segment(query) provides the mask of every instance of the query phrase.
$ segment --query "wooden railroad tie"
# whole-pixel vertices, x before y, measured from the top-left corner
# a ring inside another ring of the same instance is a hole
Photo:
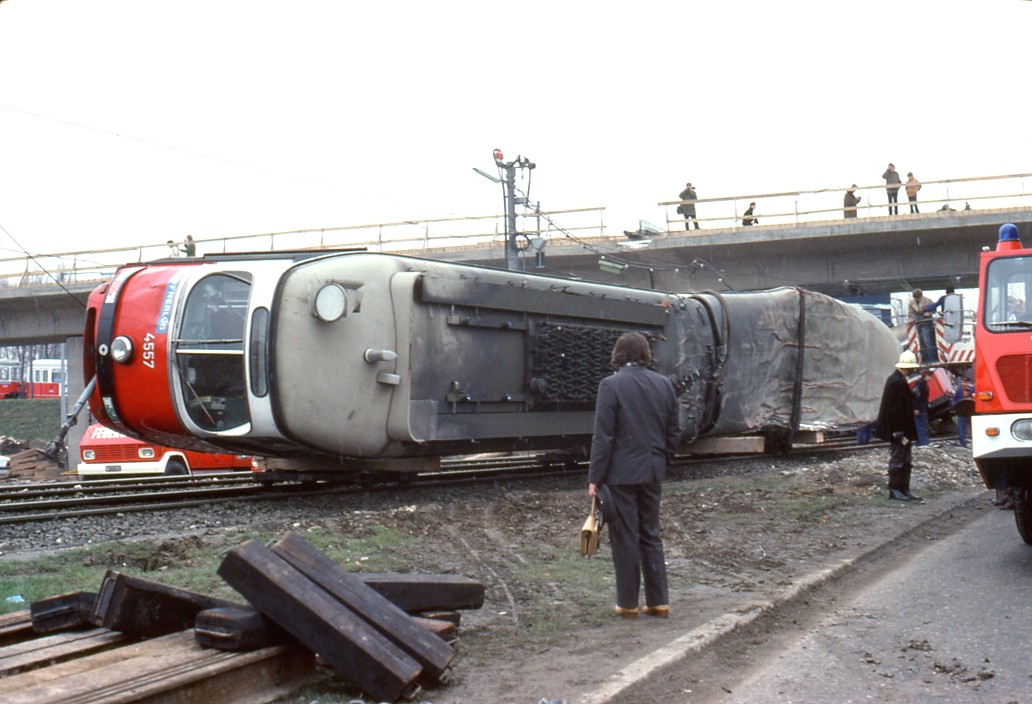
[[[253,539],[229,551],[218,568],[219,575],[260,611],[320,656],[336,670],[359,686],[365,693],[378,700],[395,701],[404,696],[413,696],[420,690],[416,681],[423,671],[420,664],[388,638],[277,554]]]

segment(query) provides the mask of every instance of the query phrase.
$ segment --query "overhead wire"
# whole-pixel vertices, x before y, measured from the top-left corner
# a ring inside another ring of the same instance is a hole
[[[268,174],[314,184],[333,189],[358,193],[354,189],[294,174],[279,171],[201,152],[112,131],[84,124],[45,115],[5,105],[0,105],[1,109],[82,129],[92,131],[109,136],[137,142],[150,146],[190,155]]]
[[[0,223],[0,229],[20,250],[27,257],[38,266],[41,272],[45,274],[70,297],[78,303],[84,310],[87,308],[86,304],[69,291],[63,284],[60,279],[53,274],[44,266],[40,262],[37,257],[26,250],[16,238]]]

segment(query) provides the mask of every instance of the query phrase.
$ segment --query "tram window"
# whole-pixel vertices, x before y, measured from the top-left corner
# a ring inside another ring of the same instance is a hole
[[[189,417],[200,427],[212,431],[222,431],[237,427],[249,421],[244,364],[244,339],[252,276],[245,272],[226,272],[205,277],[193,287],[188,295],[175,343],[177,366],[183,396]]]
[[[243,382],[243,355],[203,354],[181,353],[178,357],[180,376],[183,387],[187,411],[191,419],[201,428],[212,431],[223,431],[245,424],[249,419],[246,394]]]
[[[268,344],[269,310],[265,308],[257,308],[252,315],[251,331],[249,345],[249,363],[251,390],[254,395],[261,397],[268,394],[268,373],[267,366]]]

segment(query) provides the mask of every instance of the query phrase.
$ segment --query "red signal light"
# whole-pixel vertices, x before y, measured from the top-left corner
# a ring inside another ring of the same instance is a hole
[[[504,161],[504,156],[501,150],[496,148],[493,152],[494,159],[499,162]]]

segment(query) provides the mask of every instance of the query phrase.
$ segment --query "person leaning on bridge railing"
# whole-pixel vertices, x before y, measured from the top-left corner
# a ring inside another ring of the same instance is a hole
[[[756,202],[751,202],[747,210],[743,213],[742,226],[750,226],[758,224],[758,219],[754,215],[754,210],[756,206]]]
[[[856,194],[857,185],[854,183],[846,192],[844,196],[843,205],[844,218],[857,218],[857,206],[861,199],[861,197]]]

